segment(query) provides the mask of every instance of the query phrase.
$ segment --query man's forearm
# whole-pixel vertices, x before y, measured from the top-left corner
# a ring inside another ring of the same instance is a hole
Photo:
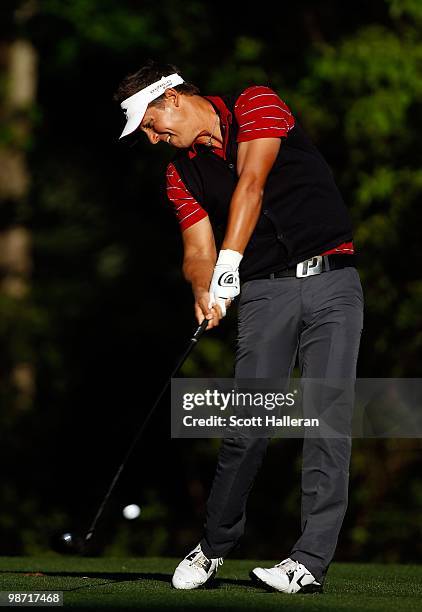
[[[230,249],[243,254],[257,223],[261,209],[263,196],[263,190],[254,184],[244,185],[239,184],[234,193],[230,206],[227,228],[221,249]]]
[[[215,264],[215,259],[207,257],[191,257],[183,261],[183,274],[186,281],[190,283],[192,287],[192,290],[195,296],[203,292],[208,292]]]

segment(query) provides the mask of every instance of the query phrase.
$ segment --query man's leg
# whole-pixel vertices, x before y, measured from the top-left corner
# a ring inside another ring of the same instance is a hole
[[[303,279],[304,328],[301,333],[299,349],[299,364],[303,378],[333,379],[337,378],[355,380],[360,337],[363,325],[363,297],[358,271],[354,268],[346,268]],[[339,533],[347,507],[351,439],[346,435],[338,438],[317,438],[305,437],[303,447],[302,486],[302,535],[292,548],[291,558],[300,562],[319,580],[323,580],[334,554]],[[340,400],[331,407],[342,412],[341,421],[346,427],[352,416],[353,396],[349,396],[349,401]]]
[[[288,378],[295,363],[298,341],[298,327],[300,311],[300,284],[296,278],[250,281],[244,285],[239,303],[238,322],[238,340],[236,358],[235,375],[237,379],[272,378]],[[264,457],[268,444],[268,438],[224,438],[220,449],[215,477],[208,501],[204,536],[201,542],[201,548],[208,558],[224,557],[231,551],[244,532],[246,503],[256,475]]]

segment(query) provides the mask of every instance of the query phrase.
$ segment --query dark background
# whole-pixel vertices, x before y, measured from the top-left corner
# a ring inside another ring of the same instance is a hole
[[[86,529],[135,432],[169,374],[195,326],[191,291],[181,275],[182,248],[179,227],[169,206],[161,199],[160,184],[172,151],[166,146],[150,147],[145,140],[130,149],[117,142],[125,119],[111,98],[120,80],[150,57],[179,66],[185,79],[198,85],[204,94],[228,93],[255,83],[273,86],[297,116],[330,165],[352,215],[366,306],[358,375],[362,377],[419,377],[421,372],[422,296],[419,204],[422,188],[420,153],[422,78],[422,7],[407,0],[372,0],[341,3],[331,0],[246,4],[234,15],[231,3],[120,0],[2,2],[0,25],[0,274],[0,339],[1,343],[0,414],[0,555],[49,553],[49,533],[69,528]],[[129,463],[99,527],[94,554],[183,555],[199,540],[219,440],[170,440],[169,399],[167,395]],[[420,559],[421,443],[417,438],[353,441],[349,506],[337,553],[337,560],[414,561]],[[300,499],[300,440],[273,441],[250,498],[247,532],[234,555],[282,559],[298,536]],[[236,332],[233,308],[220,327],[205,336],[183,370],[185,376],[232,376]],[[139,503],[142,518],[128,523],[120,513],[126,503]],[[24,101],[10,92],[27,82],[32,86]]]

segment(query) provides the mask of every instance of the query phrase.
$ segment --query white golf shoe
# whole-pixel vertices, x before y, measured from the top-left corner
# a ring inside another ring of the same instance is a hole
[[[273,590],[291,594],[296,593],[317,593],[322,592],[322,584],[315,580],[314,576],[307,570],[305,566],[297,561],[288,558],[273,567],[268,569],[262,568],[254,568],[250,573],[251,579],[257,584]]]
[[[200,544],[193,550],[180,562],[175,571],[172,580],[172,586],[177,589],[194,589],[203,586],[210,581],[215,575],[219,566],[223,564],[223,558],[209,559],[203,554]]]

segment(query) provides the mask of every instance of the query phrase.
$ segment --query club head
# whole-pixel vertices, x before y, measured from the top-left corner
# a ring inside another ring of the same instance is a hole
[[[79,535],[72,532],[65,532],[63,533],[55,534],[51,539],[51,548],[56,552],[62,554],[77,555],[85,553],[86,544],[85,540]]]

